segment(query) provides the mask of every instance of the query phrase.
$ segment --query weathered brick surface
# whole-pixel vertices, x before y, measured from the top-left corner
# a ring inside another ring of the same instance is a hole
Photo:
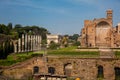
[[[116,67],[120,67],[120,59],[112,59],[106,58],[102,59],[94,58],[74,58],[70,57],[72,58],[56,57],[48,57],[48,59],[46,63],[42,60],[45,60],[41,57],[38,57],[34,59],[24,63],[28,64],[26,65],[22,65],[22,68],[20,64],[19,67],[15,67],[4,70],[3,74],[6,76],[13,78],[11,77],[13,77],[17,79],[19,79],[23,77],[23,76],[31,73],[32,74],[33,74],[33,70],[34,66],[38,66],[39,68],[39,73],[48,73],[48,67],[54,67],[55,69],[55,75],[64,75],[65,71],[65,67],[71,69],[71,71],[70,75],[73,77],[79,77],[83,80],[97,80],[98,68],[99,65],[103,66],[103,68],[104,80],[114,80],[115,78],[115,72],[114,68]]]
[[[120,47],[120,36],[119,38],[120,34],[120,25],[119,23],[117,27],[114,27],[113,25],[112,14],[113,14],[112,10],[107,10],[106,16],[107,14],[106,18],[102,18],[91,20],[85,20],[84,22],[84,26],[82,30],[81,31],[81,35],[80,40],[82,48],[83,47],[102,47],[100,46],[105,47]]]

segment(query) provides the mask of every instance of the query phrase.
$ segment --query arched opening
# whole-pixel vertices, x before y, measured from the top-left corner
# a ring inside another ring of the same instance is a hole
[[[55,43],[52,39],[50,42],[50,44]]]
[[[72,70],[72,64],[70,63],[68,63],[64,65],[64,75],[69,76],[71,76]]]
[[[111,43],[111,28],[109,24],[110,23],[104,22],[106,21],[103,21],[99,22],[96,26],[96,46],[99,46],[97,47],[101,46],[105,46],[110,47]]]
[[[98,73],[97,78],[104,78],[103,70],[103,66],[99,65],[101,66],[98,66]]]
[[[115,80],[120,80],[120,68],[118,67],[116,67],[114,68],[115,72]]]
[[[48,67],[48,73],[53,74],[55,74],[55,68],[53,67]]]
[[[39,67],[38,66],[34,66],[33,71],[34,74],[39,72]]]

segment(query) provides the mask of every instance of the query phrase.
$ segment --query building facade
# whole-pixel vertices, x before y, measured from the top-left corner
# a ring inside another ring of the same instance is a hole
[[[86,47],[120,47],[120,24],[117,25],[119,26],[113,27],[113,11],[111,10],[107,10],[106,13],[106,18],[103,18],[91,20],[85,20],[84,23],[84,28],[82,28],[81,33],[81,39],[80,37],[81,46]]]

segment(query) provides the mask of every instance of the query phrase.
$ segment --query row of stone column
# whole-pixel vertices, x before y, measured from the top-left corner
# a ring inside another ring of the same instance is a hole
[[[22,34],[22,38],[19,38],[19,39],[15,41],[14,46],[14,51],[15,53],[20,52],[26,52],[40,50],[41,48],[41,36],[39,35],[34,35]]]

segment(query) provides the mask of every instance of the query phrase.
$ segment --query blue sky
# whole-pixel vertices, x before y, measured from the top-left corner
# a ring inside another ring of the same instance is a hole
[[[79,34],[84,24],[84,20],[89,19],[89,20],[93,20],[95,18],[102,18],[106,17],[106,10],[108,9],[112,9],[114,13],[113,14],[113,22],[115,27],[120,21],[120,0],[0,0],[0,24],[6,24],[6,25],[10,22],[14,23],[13,24],[13,25],[18,24],[20,24],[24,26],[29,25],[35,25],[47,28],[52,34],[77,34],[75,33]]]

